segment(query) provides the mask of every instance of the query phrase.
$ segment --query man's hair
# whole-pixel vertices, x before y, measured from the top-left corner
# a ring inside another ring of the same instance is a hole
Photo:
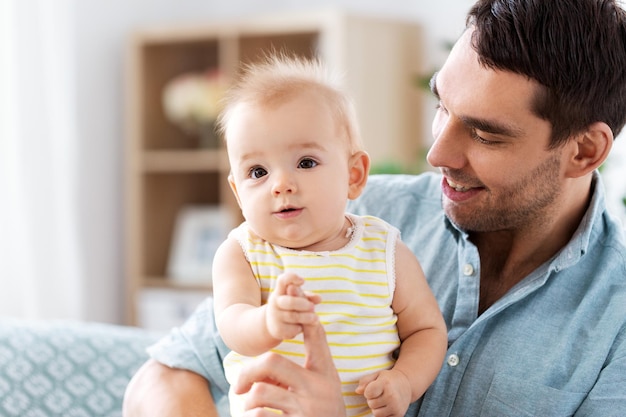
[[[616,137],[626,122],[626,11],[614,0],[479,0],[471,9],[467,18],[467,28],[474,29],[472,44],[478,55],[481,63],[489,68],[509,71],[523,75],[537,82],[543,87],[534,99],[532,111],[552,124],[551,147],[556,147],[565,142],[570,136],[581,132],[593,122],[606,122]]]
[[[226,140],[227,128],[232,115],[240,104],[248,104],[262,106],[277,106],[301,94],[311,94],[318,95],[328,105],[337,127],[348,140],[349,149],[352,154],[363,148],[353,102],[340,86],[340,78],[332,72],[318,59],[310,59],[294,56],[289,56],[283,53],[272,53],[265,56],[260,62],[252,63],[245,65],[239,78],[228,91],[222,103],[223,109],[218,119],[217,125],[220,132]]]

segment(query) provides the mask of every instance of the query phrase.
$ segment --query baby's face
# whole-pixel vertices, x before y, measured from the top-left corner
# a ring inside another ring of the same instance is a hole
[[[262,238],[272,243],[287,247],[314,250],[323,250],[343,227],[345,210],[349,189],[349,151],[348,140],[336,124],[330,109],[318,95],[307,93],[293,97],[282,103],[269,106],[256,106],[249,104],[241,104],[235,109],[226,131],[227,144],[231,169],[231,185],[236,195],[244,216],[253,231]]]

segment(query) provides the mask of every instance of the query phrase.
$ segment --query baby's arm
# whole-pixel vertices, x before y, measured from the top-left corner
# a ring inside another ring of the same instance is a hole
[[[319,302],[319,297],[304,292],[299,288],[305,280],[293,274],[282,274],[278,279],[276,288],[269,297],[267,304],[261,306],[261,297],[260,288],[238,242],[232,238],[228,238],[219,248],[213,261],[213,291],[215,314],[218,329],[224,341],[232,350],[247,356],[256,356],[276,346],[284,339],[293,337],[302,331],[302,325],[314,322],[317,318],[313,305]]]
[[[398,241],[396,251],[396,285],[392,306],[398,317],[397,323],[401,345],[399,358],[391,370],[381,372],[362,378],[357,391],[365,396],[375,416],[404,416],[409,405],[421,397],[434,380],[441,369],[447,348],[447,330],[436,300],[427,283],[419,263],[408,247],[402,242]]]

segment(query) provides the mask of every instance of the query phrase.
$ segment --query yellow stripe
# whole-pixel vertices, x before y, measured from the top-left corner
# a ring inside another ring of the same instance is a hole
[[[305,277],[306,281],[316,282],[331,281],[342,281],[359,285],[367,285],[388,286],[387,280],[381,281],[355,280],[348,277],[334,276],[323,275],[325,276]],[[272,280],[276,280],[278,278],[276,276],[272,275],[259,274],[254,276],[258,279]]]
[[[337,259],[343,259],[345,258],[355,260],[361,262],[375,263],[378,262],[383,263],[386,261],[385,258],[365,258],[361,257],[351,254],[330,254],[329,257]],[[317,259],[319,257],[317,256],[296,256],[299,258],[313,258]]]
[[[378,241],[382,242],[386,240],[385,239],[384,237],[364,237],[363,236],[362,241]]]
[[[328,277],[305,277],[306,281],[316,282],[331,281],[342,281],[352,283],[356,285],[366,285],[381,286],[388,287],[389,284],[386,280],[382,281],[369,281],[357,280],[357,281],[349,279],[344,279],[337,277]]]
[[[374,355],[356,355],[352,356],[340,355],[332,355],[333,359],[350,360],[351,360],[374,359],[379,357],[383,357],[388,356],[385,354],[378,354]]]
[[[377,319],[383,318],[384,317],[388,317],[388,315],[387,314],[375,315],[370,315],[354,314],[346,312],[320,312],[319,311],[318,316],[322,317],[325,316],[341,316],[354,318]],[[328,322],[323,322],[323,324],[328,324]]]
[[[283,271],[285,267],[292,269],[317,269],[319,270],[337,268],[342,269],[346,269],[354,272],[363,273],[382,274],[386,274],[386,270],[382,269],[377,270],[375,269],[366,269],[354,268],[350,266],[342,264],[316,265],[280,265],[275,263],[265,262],[252,262],[251,265],[263,267],[264,266],[273,266],[278,268]]]
[[[338,320],[340,321],[326,322],[322,322],[323,326],[327,326],[331,324],[339,324],[358,327],[380,327],[392,325],[395,325],[396,320],[389,320],[379,323],[370,323],[372,322],[365,323],[353,322],[345,320]]]
[[[389,294],[382,294],[360,293],[360,292],[345,290],[311,290],[312,293],[319,294],[353,294],[361,298],[378,299],[384,299],[389,297]],[[260,287],[262,292],[270,292],[272,289],[265,287]],[[335,302],[324,300],[322,304],[338,304]],[[357,304],[359,305],[363,305],[367,306],[369,304]]]
[[[365,303],[360,303],[345,301],[338,301],[335,300],[331,301],[324,301],[323,303],[326,305],[348,305],[362,307],[367,307],[373,309],[385,309],[389,307],[390,306],[384,305],[386,306],[376,306]]]
[[[345,253],[336,253],[332,252],[326,253],[322,252],[298,253],[289,252],[280,254],[271,250],[264,249],[265,246],[262,245],[257,248],[248,248],[247,252],[250,253],[261,254],[278,258],[285,257],[319,258],[320,257],[346,257],[355,256]],[[369,248],[361,246],[357,244],[354,248],[362,252],[369,253],[385,252],[384,247],[379,247]],[[386,237],[383,239],[373,237],[375,238],[364,238],[364,240],[373,241],[379,241],[386,244]]]
[[[379,252],[383,253],[387,251],[386,250],[385,248],[368,248],[357,245],[356,244],[355,248],[362,252],[370,253],[375,252]]]
[[[367,371],[374,371],[379,370],[388,369],[392,367],[394,363],[393,361],[392,361],[387,362],[387,363],[376,366],[367,367],[361,368],[355,368],[339,369],[338,367],[337,371],[341,373],[355,373]]]
[[[345,343],[329,342],[328,345],[334,347],[342,348],[359,347],[364,345],[364,343]],[[397,345],[397,342],[386,340],[388,341],[374,341],[366,343],[368,346],[389,345]],[[296,345],[304,345],[303,341],[299,340],[289,340],[283,342],[286,343]],[[272,350],[275,351],[277,350]]]
[[[331,289],[327,290],[314,290],[315,293],[320,294],[353,294],[362,297],[382,299],[387,298],[390,294],[380,294],[364,293],[356,291],[348,290],[334,290]]]
[[[351,356],[343,355],[332,355],[333,359],[348,360],[354,360],[373,359],[381,357],[386,357],[388,354],[373,354],[369,355],[349,355]],[[278,354],[285,356],[304,358],[306,354],[287,350],[276,349],[272,349],[271,351]],[[387,364],[379,366],[386,368],[389,368]],[[380,344],[384,343],[368,343],[368,345]],[[340,346],[332,345],[331,346],[339,347]],[[371,369],[369,367],[363,369]],[[357,346],[363,346],[359,345]]]
[[[305,354],[303,353],[298,353],[289,351],[285,351],[276,349],[272,349],[271,351],[279,354],[285,356],[299,357],[301,358],[305,357]]]
[[[340,343],[335,342],[327,344],[330,346],[342,348],[344,348],[359,347],[363,345],[363,343]],[[398,343],[397,342],[389,341],[373,341],[367,343],[368,346],[389,345],[398,345]]]
[[[251,262],[251,265],[264,266],[271,266],[276,267],[282,270],[284,269],[284,266],[280,264],[272,262]]]
[[[352,332],[344,331],[338,332],[340,331],[327,331],[326,334],[329,335],[361,335],[374,334],[372,335],[380,334],[384,334],[382,333],[388,334],[393,333],[393,334],[397,333],[397,330],[393,329],[389,329],[387,330],[382,330],[374,332],[365,332],[367,333],[356,331]],[[367,343],[360,343],[363,345],[367,345]]]
[[[357,414],[350,414],[349,417],[362,417],[370,415],[371,413],[370,409],[368,408],[369,409],[365,412]],[[361,405],[347,406],[346,409],[351,408],[355,408],[366,407],[367,405],[368,404],[363,404]]]

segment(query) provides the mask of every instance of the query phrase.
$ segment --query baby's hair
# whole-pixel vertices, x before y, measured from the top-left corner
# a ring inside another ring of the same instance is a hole
[[[329,70],[319,59],[310,59],[273,53],[265,56],[260,62],[247,64],[243,68],[242,74],[226,94],[222,102],[223,109],[217,121],[217,129],[227,142],[227,128],[233,113],[241,103],[265,106],[271,106],[281,104],[298,94],[307,93],[318,94],[330,108],[335,120],[337,127],[343,130],[349,142],[352,155],[363,148],[353,102],[340,86],[340,78]]]

